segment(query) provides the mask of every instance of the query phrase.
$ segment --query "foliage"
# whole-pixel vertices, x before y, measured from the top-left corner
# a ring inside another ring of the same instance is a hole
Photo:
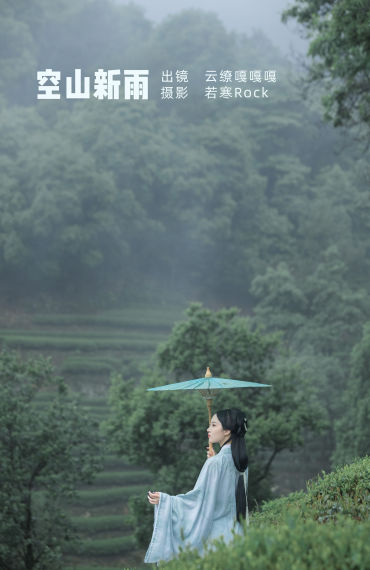
[[[316,481],[308,482],[307,487],[308,492],[306,502],[309,510],[312,509],[311,516],[320,522],[326,522],[331,519],[336,518],[340,513],[358,520],[365,520],[369,518],[370,512],[370,457],[366,456],[348,465],[345,465],[328,474],[323,473],[322,477],[318,476]]]
[[[370,501],[370,459],[368,455],[347,465],[339,466],[329,474],[323,471],[314,478],[306,483],[306,492],[302,491],[291,493],[287,497],[282,497],[263,503],[257,511],[253,513],[253,525],[264,527],[268,525],[279,525],[282,519],[287,512],[291,513],[295,511],[300,512],[304,519],[310,518],[322,523],[334,520],[341,514],[356,520],[365,520],[369,518]]]
[[[321,441],[331,456],[332,466],[343,459],[348,460],[367,451],[369,438],[367,431],[368,420],[366,414],[368,397],[365,389],[358,386],[361,382],[350,369],[350,353],[354,343],[359,342],[361,338],[362,326],[370,314],[370,299],[366,289],[348,281],[348,268],[337,246],[330,246],[327,250],[323,250],[311,273],[302,280],[300,271],[282,261],[276,268],[269,267],[265,274],[257,276],[253,281],[251,290],[258,302],[255,308],[255,318],[258,323],[263,323],[268,331],[282,331],[292,353],[300,363],[307,377],[311,378],[319,392],[321,400],[325,403],[331,423],[331,437]],[[343,450],[335,449],[338,444]],[[347,395],[343,401],[344,390]],[[367,385],[364,378],[363,386]]]
[[[322,100],[325,110],[325,117],[333,122],[334,126],[361,124],[370,125],[370,85],[369,81],[370,65],[370,34],[369,29],[370,7],[367,0],[296,0],[293,6],[284,11],[282,19],[286,21],[290,18],[294,18],[305,28],[307,36],[311,41],[308,54],[312,59],[308,75],[309,81],[319,82],[325,90]]]
[[[251,290],[259,302],[255,309],[257,320],[272,330],[283,330],[286,338],[298,352],[305,346],[310,345],[318,352],[327,356],[336,355],[339,359],[348,356],[348,343],[361,337],[361,322],[370,312],[370,300],[366,289],[353,290],[348,283],[346,276],[348,269],[336,246],[331,246],[322,252],[313,272],[302,281],[298,279],[284,261],[275,268],[268,268],[264,275],[259,275],[253,280]]]
[[[175,375],[178,380],[182,376],[198,377],[202,374],[206,362],[214,370],[222,371],[226,376],[244,377],[246,379],[261,379],[275,358],[278,341],[278,335],[263,336],[257,332],[252,332],[249,318],[239,316],[240,310],[236,307],[214,311],[202,307],[202,303],[191,303],[186,312],[187,320],[177,323],[174,327],[170,336],[165,343],[161,344],[158,351],[158,363],[160,368]]]
[[[50,361],[40,357],[23,362],[15,353],[4,351],[0,353],[0,452],[1,460],[0,483],[0,533],[2,537],[0,548],[0,567],[9,570],[49,570],[61,568],[61,548],[65,543],[75,539],[71,524],[63,509],[64,503],[75,496],[76,485],[83,481],[89,483],[101,465],[102,443],[96,424],[89,419],[75,402],[68,403],[66,387],[62,380],[54,377]],[[44,409],[36,412],[34,401],[38,392],[51,387],[56,388],[55,396]]]
[[[135,529],[134,533],[136,544],[142,547],[147,546],[150,542],[153,530],[153,506],[149,504],[148,499],[138,495],[129,498],[129,509],[132,523]]]
[[[337,446],[334,456],[334,460],[341,463],[350,460],[357,455],[362,455],[369,452],[370,444],[370,391],[369,387],[370,373],[370,322],[366,322],[363,328],[362,338],[354,347],[351,354],[351,366],[349,382],[347,387],[342,396],[342,413],[336,421]]]

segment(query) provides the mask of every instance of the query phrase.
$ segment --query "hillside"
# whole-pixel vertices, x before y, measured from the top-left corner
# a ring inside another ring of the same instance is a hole
[[[177,558],[164,566],[169,569],[184,570],[225,570],[237,568],[241,570],[306,570],[350,569],[363,570],[370,568],[370,545],[369,541],[370,523],[369,517],[370,505],[370,457],[366,456],[327,474],[323,473],[307,483],[306,491],[292,493],[287,496],[264,503],[260,509],[250,517],[250,525],[246,527],[244,535],[238,535],[230,545],[225,545],[222,540],[216,542],[213,550],[210,549],[202,559],[194,552],[184,552]]]

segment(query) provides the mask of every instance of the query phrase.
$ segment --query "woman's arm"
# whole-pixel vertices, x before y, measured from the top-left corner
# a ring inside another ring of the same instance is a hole
[[[154,505],[159,504],[160,496],[160,492],[153,492],[149,491],[148,494],[148,502]],[[208,445],[207,450],[207,459],[216,455],[216,453],[213,448],[211,451]]]

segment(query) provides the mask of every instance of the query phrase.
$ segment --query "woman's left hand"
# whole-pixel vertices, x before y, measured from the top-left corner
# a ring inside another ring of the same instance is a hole
[[[213,448],[211,450],[209,445],[207,448],[207,458],[208,458],[212,457],[216,455],[216,453]]]
[[[159,504],[160,496],[160,492],[154,492],[148,491],[148,501],[152,504]]]

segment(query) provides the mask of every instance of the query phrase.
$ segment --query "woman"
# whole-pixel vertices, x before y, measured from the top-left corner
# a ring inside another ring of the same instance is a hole
[[[218,454],[207,448],[207,457],[193,490],[185,494],[171,496],[165,493],[149,492],[148,501],[155,506],[153,535],[145,557],[144,562],[151,563],[170,560],[179,552],[179,547],[188,544],[202,553],[204,549],[203,541],[215,539],[223,535],[225,542],[232,540],[232,528],[238,533],[242,533],[241,520],[248,517],[247,499],[246,495],[247,485],[248,461],[244,436],[247,430],[247,419],[239,409],[229,409],[216,412],[207,430],[209,439],[212,444],[219,443],[221,448]]]

